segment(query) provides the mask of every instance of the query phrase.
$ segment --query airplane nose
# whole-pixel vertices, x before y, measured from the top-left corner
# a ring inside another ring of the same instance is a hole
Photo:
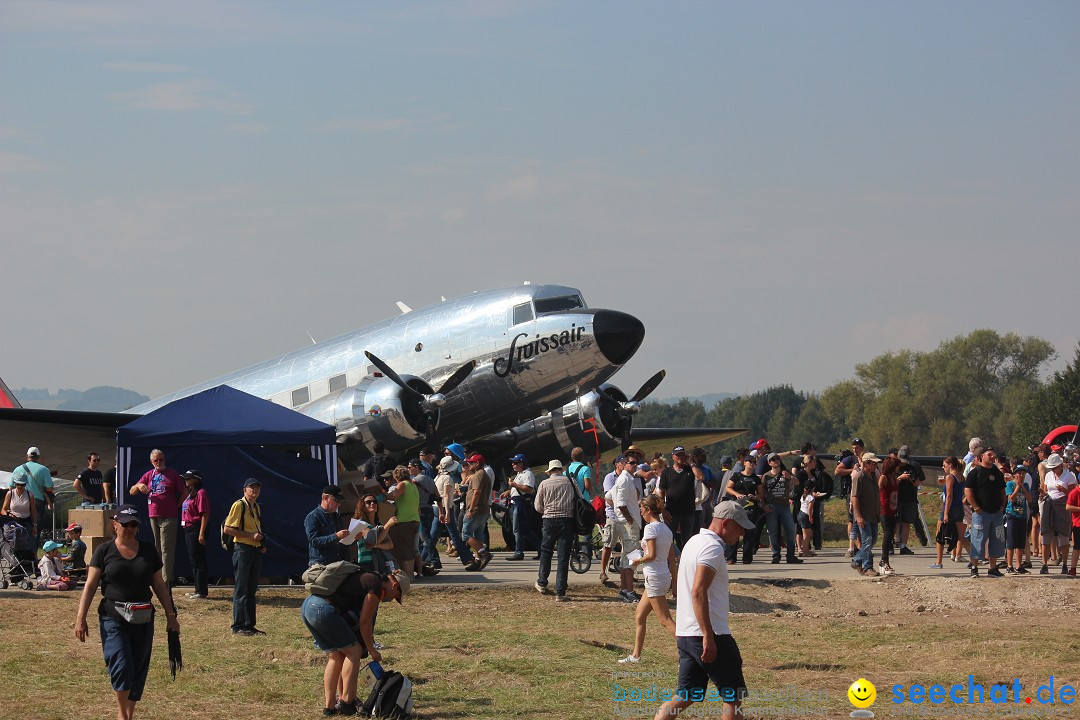
[[[596,310],[593,321],[593,329],[597,344],[606,359],[614,365],[623,365],[634,355],[644,338],[645,330],[642,322],[628,313],[610,310]]]

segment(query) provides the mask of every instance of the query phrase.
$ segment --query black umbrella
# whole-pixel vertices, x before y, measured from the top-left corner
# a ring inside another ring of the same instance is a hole
[[[179,630],[167,630],[170,669],[173,679],[175,680],[177,672],[182,670],[182,654],[179,634]]]

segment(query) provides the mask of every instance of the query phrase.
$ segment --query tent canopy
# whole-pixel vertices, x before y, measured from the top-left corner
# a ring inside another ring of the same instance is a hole
[[[337,483],[335,428],[307,416],[227,386],[220,386],[174,401],[117,429],[117,497],[146,513],[146,495],[131,495],[128,489],[150,468],[149,455],[153,448],[165,452],[166,464],[181,473],[191,468],[199,471],[212,508],[206,544],[209,575],[215,577],[232,576],[231,558],[220,546],[218,530],[233,503],[243,495],[243,482],[250,476],[262,481],[260,505],[268,552],[264,555],[262,575],[281,577],[299,575],[307,566],[308,550],[303,517],[320,502],[322,486]],[[191,577],[190,567],[181,531],[176,554],[175,575]],[[149,523],[144,523],[139,536],[149,540]]]

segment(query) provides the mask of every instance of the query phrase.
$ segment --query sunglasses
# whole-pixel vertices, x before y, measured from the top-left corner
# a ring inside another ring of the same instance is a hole
[[[138,521],[122,522],[117,521],[122,527],[127,528],[131,528],[138,527],[140,523]]]
[[[363,504],[368,505],[368,504],[373,505],[377,505],[377,501],[375,500],[365,500],[364,499]]]

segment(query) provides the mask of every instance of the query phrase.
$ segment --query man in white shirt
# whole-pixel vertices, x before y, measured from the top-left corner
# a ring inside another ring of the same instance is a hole
[[[618,542],[621,546],[622,555],[619,566],[621,588],[619,594],[620,601],[636,604],[640,599],[633,591],[633,567],[627,555],[638,548],[642,520],[639,506],[642,496],[642,486],[640,480],[630,472],[634,466],[625,462],[626,457],[612,490],[613,506],[616,512],[616,520],[612,534],[612,543]]]
[[[678,573],[678,601],[676,617],[676,637],[679,654],[678,689],[674,697],[659,708],[654,716],[655,720],[669,720],[695,701],[706,700],[709,680],[715,684],[719,694],[708,698],[723,701],[722,719],[729,720],[739,717],[741,702],[747,691],[742,671],[742,658],[728,626],[729,601],[725,544],[736,543],[746,530],[754,528],[744,509],[734,502],[721,502],[713,511],[710,525],[691,538],[683,547]]]
[[[507,481],[510,489],[502,494],[504,498],[508,497],[512,507],[512,523],[515,542],[515,551],[509,560],[518,561],[524,560],[524,548],[529,545],[538,551],[540,546],[540,538],[535,528],[532,504],[536,487],[535,477],[524,454],[518,453],[510,459],[515,475]]]
[[[599,579],[602,584],[606,584],[608,579],[607,570],[610,559],[614,529],[618,516],[614,504],[613,495],[609,495],[613,490],[618,477],[621,473],[626,462],[626,456],[620,455],[614,459],[614,471],[606,475],[603,481],[603,491],[605,499],[606,523],[601,529],[601,541],[602,547]]]

